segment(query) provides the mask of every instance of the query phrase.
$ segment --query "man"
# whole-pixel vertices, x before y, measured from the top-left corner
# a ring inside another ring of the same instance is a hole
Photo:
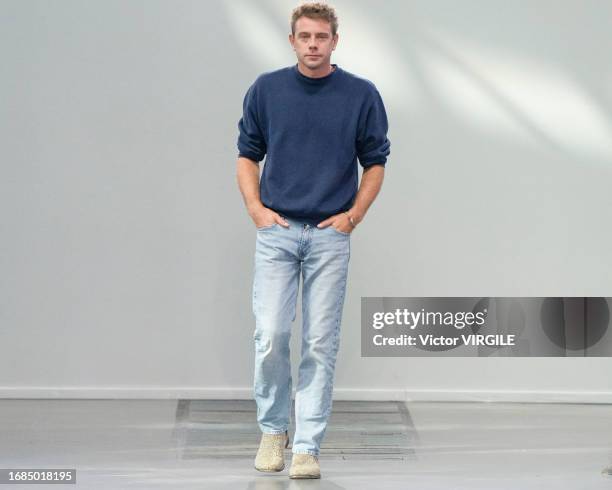
[[[244,98],[243,115],[239,122],[237,179],[246,207],[257,229],[252,302],[256,323],[254,335],[255,347],[254,395],[257,406],[257,419],[262,435],[254,466],[259,471],[280,471],[285,467],[283,449],[288,446],[292,387],[289,342],[295,311],[300,273],[303,277],[302,296],[302,347],[295,401],[295,430],[290,478],[320,478],[319,453],[332,405],[333,382],[348,269],[351,232],[364,218],[382,185],[385,163],[390,152],[386,112],[380,95],[373,84],[342,69],[329,61],[338,41],[338,22],[333,8],[326,4],[306,2],[292,12],[289,40],[296,54],[298,64],[260,75],[249,88]],[[364,169],[359,190],[357,160]],[[267,153],[264,169],[259,181],[259,163]]]

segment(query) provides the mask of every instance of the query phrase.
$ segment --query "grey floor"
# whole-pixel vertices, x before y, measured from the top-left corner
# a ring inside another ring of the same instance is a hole
[[[0,400],[0,468],[77,468],[77,485],[63,488],[106,489],[282,489],[286,488],[365,489],[383,490],[388,489],[612,489],[612,479],[601,473],[612,461],[612,405],[460,403],[335,402],[320,457],[322,480],[291,480],[287,477],[291,453],[286,451],[286,470],[272,474],[260,473],[253,469],[253,460],[260,437],[255,421],[255,406],[253,401],[147,400]],[[41,489],[41,485],[0,485],[0,488]]]

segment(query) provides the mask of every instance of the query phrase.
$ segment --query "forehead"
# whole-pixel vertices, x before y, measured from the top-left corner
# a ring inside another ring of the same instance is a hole
[[[327,33],[331,34],[331,24],[325,20],[320,18],[314,19],[307,17],[303,16],[297,19],[295,24],[295,28],[296,34],[303,32],[310,33]]]

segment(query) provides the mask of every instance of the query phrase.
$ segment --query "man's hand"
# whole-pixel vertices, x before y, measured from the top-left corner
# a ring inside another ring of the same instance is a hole
[[[345,233],[351,233],[355,227],[351,224],[348,214],[344,213],[339,213],[328,218],[321,222],[316,226],[319,228],[324,228],[330,225],[335,228],[335,229]]]
[[[274,225],[276,222],[282,226],[289,227],[289,223],[285,220],[278,213],[273,210],[262,205],[260,205],[249,213],[255,224],[256,228],[260,228]]]

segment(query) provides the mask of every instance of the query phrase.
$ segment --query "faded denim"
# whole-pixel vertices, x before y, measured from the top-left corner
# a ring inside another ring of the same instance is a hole
[[[295,401],[295,430],[292,452],[318,455],[332,407],[332,396],[336,357],[339,347],[341,323],[350,254],[350,234],[335,230],[331,225],[322,229],[298,220],[284,217],[290,224],[289,229],[277,224],[257,229],[252,301],[252,307],[255,318],[254,344],[255,348],[254,395],[257,405],[257,422],[262,432],[273,434],[284,433],[289,428],[292,391],[292,382],[289,345],[292,324],[296,316],[296,306],[299,283],[302,275],[302,342]]]

